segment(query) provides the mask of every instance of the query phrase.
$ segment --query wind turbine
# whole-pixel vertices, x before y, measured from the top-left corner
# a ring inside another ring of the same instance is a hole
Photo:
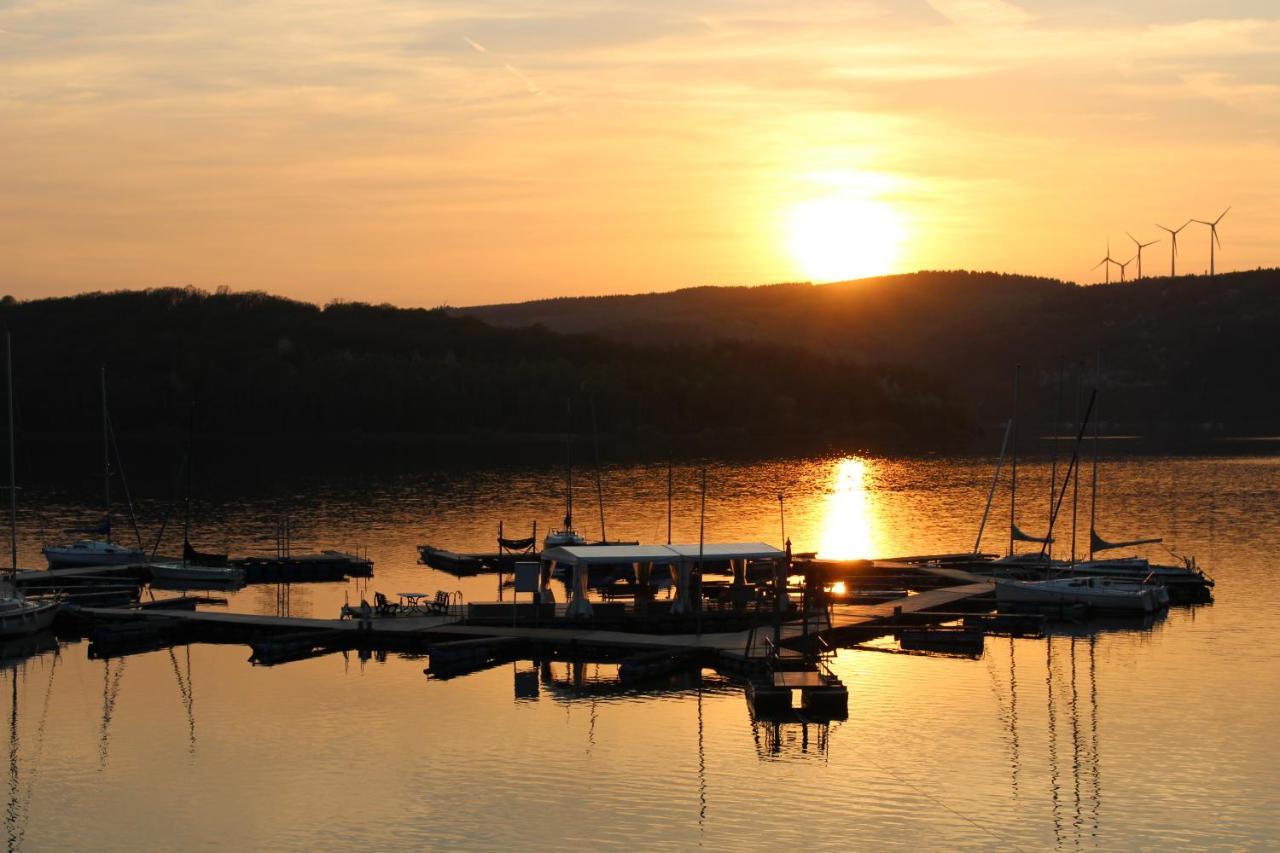
[[[1143,277],[1142,266],[1142,258],[1141,253],[1144,248],[1153,245],[1159,241],[1155,240],[1145,243],[1140,242],[1126,231],[1127,236],[1135,243],[1137,251],[1136,257],[1138,265],[1137,268],[1137,278],[1140,279]]]
[[[1125,274],[1127,266],[1133,262],[1137,256],[1135,255],[1125,262],[1114,261],[1115,264],[1120,267],[1121,275],[1121,283],[1125,282]]]
[[[1231,207],[1227,207],[1217,219],[1212,221],[1196,220],[1191,221],[1210,226],[1211,232],[1211,238],[1210,242],[1211,256],[1210,275],[1215,275],[1215,242],[1219,248],[1221,244],[1216,231],[1216,226],[1229,211]]]
[[[1106,265],[1105,268],[1105,283],[1109,284],[1109,280],[1110,264],[1117,263],[1110,255],[1110,251],[1109,238],[1107,244],[1107,251],[1105,257],[1092,269],[1096,269],[1100,266]]]
[[[1172,239],[1171,258],[1171,277],[1176,277],[1177,234],[1193,221],[1189,219],[1184,225],[1176,229],[1171,229],[1163,225],[1156,224],[1157,227],[1170,233]]]

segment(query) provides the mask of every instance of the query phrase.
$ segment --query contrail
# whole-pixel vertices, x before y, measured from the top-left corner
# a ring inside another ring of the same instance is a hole
[[[548,93],[517,68],[509,63],[501,61],[502,68],[509,74],[521,82],[530,94],[539,97],[549,97]],[[491,51],[479,43],[467,36],[462,36],[463,40],[477,52],[486,55],[492,55]]]

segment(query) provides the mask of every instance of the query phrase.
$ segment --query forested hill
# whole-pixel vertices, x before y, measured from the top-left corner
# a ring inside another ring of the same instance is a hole
[[[1207,277],[1150,278],[1124,284],[1080,286],[1055,280],[989,273],[926,272],[825,285],[787,284],[748,288],[700,288],[646,295],[550,300],[458,310],[506,327],[538,323],[554,330],[597,333],[620,339],[705,340],[721,338],[789,343],[826,355],[889,364],[920,371],[952,391],[977,423],[989,424],[1009,416],[1013,365],[1023,365],[1023,417],[1049,422],[1057,405],[1059,365],[1104,363],[1099,410],[1110,426],[1137,430],[1256,434],[1280,429],[1280,292],[1280,270],[1269,269]],[[1074,397],[1069,379],[1064,397]]]
[[[19,302],[7,297],[0,303],[0,324],[12,332],[20,433],[95,433],[99,419],[99,367],[106,366],[113,419],[121,432],[181,431],[194,402],[200,432],[235,435],[438,436],[493,440],[558,435],[566,428],[566,401],[571,401],[576,433],[589,434],[592,405],[603,436],[671,449],[687,439],[704,448],[720,442],[788,449],[785,439],[828,439],[844,447],[902,445],[930,449],[956,443],[968,428],[940,389],[904,370],[888,370],[777,343],[617,340],[531,329],[503,329],[446,312],[344,303],[322,307],[261,294],[208,293],[192,289],[160,289]]]

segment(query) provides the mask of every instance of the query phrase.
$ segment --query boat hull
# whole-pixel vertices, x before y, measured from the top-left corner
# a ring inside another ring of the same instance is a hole
[[[143,562],[146,556],[142,551],[124,550],[113,552],[101,552],[64,548],[46,548],[42,550],[50,568],[84,568],[104,566],[126,565]]]
[[[1095,586],[1090,580],[1080,580],[1071,584],[1054,581],[1034,582],[1000,581],[996,586],[997,604],[1056,606],[1083,604],[1091,609],[1111,612],[1152,613],[1159,607],[1155,593],[1151,590],[1127,590]]]
[[[59,604],[51,601],[42,603],[28,602],[19,608],[0,613],[0,638],[22,636],[49,628],[55,619]]]
[[[230,567],[209,567],[205,566],[152,564],[148,568],[152,580],[197,582],[202,581],[221,584],[234,583],[243,577],[242,570]]]

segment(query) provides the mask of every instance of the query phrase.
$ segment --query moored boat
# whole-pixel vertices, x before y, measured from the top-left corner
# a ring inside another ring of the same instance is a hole
[[[180,562],[157,561],[147,564],[152,580],[200,582],[205,581],[217,584],[235,583],[244,579],[244,572],[238,568],[227,566],[209,566]]]
[[[145,552],[140,549],[127,547],[108,541],[83,539],[67,545],[46,546],[41,550],[51,568],[74,568],[113,565],[125,565],[144,562],[146,558]]]
[[[1024,581],[1001,579],[996,581],[996,596],[998,604],[1015,605],[1067,605],[1082,604],[1092,609],[1117,612],[1152,613],[1160,609],[1161,596],[1154,585],[1138,583],[1131,580],[1101,577],[1070,576],[1040,581]]]
[[[0,637],[11,637],[29,634],[51,627],[60,604],[55,600],[30,600],[15,592],[0,598]]]
[[[17,492],[14,437],[14,411],[11,336],[6,332],[6,368],[8,409],[9,515],[11,561],[8,578],[0,588],[0,637],[14,637],[28,635],[50,627],[59,609],[58,599],[28,600],[17,588]]]

